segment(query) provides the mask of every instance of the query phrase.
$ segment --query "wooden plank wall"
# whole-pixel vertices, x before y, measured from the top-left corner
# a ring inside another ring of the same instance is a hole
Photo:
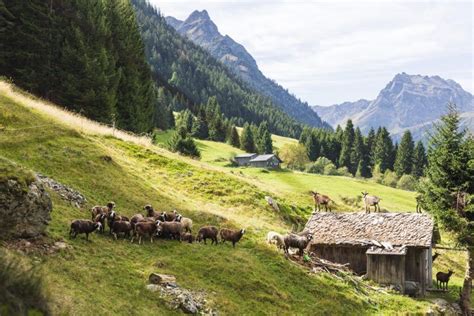
[[[405,255],[367,255],[367,278],[381,284],[387,284],[398,285],[403,293],[404,292],[405,276]]]

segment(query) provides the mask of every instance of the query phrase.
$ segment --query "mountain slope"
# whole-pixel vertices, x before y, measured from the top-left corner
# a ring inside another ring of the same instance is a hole
[[[415,138],[422,139],[432,126],[445,112],[447,103],[455,103],[462,114],[464,125],[474,130],[474,123],[471,118],[474,111],[474,97],[453,80],[446,80],[436,76],[409,75],[405,73],[396,75],[379,94],[374,101],[360,100],[354,103],[348,102],[327,107],[313,107],[313,109],[332,125],[344,125],[347,119],[351,118],[355,125],[359,126],[364,133],[372,127],[385,126],[396,139],[407,129],[411,130]]]
[[[271,133],[293,137],[298,137],[302,129],[302,124],[285,113],[268,98],[256,92],[204,49],[178,34],[165,20],[156,9],[145,0],[132,0],[143,40],[145,45],[145,52],[155,78],[176,89],[187,99],[174,101],[178,110],[186,107],[197,113],[197,105],[207,103],[210,97],[216,96],[222,112],[226,117],[233,120],[236,125],[243,126],[245,122],[258,124],[267,120]]]
[[[83,209],[75,208],[51,190],[54,208],[47,234],[55,240],[63,240],[71,247],[54,255],[25,255],[24,259],[35,263],[38,275],[43,276],[52,307],[52,314],[88,315],[92,309],[97,314],[129,315],[170,314],[175,313],[158,294],[144,290],[149,273],[157,271],[176,275],[179,286],[207,293],[210,303],[218,309],[220,314],[355,314],[359,315],[387,313],[403,310],[421,313],[427,309],[428,303],[401,296],[370,291],[363,295],[350,285],[324,273],[314,275],[288,261],[274,249],[264,244],[265,234],[268,230],[287,231],[291,226],[267,206],[263,196],[269,193],[245,181],[246,177],[220,171],[209,165],[170,153],[132,135],[123,134],[90,121],[83,121],[53,106],[12,91],[11,86],[0,81],[0,125],[6,127],[0,134],[0,155],[52,178],[79,191],[86,196],[88,203]],[[111,199],[115,200],[119,212],[129,216],[142,210],[143,205],[150,203],[158,209],[169,211],[176,208],[193,219],[196,228],[206,224],[229,227],[247,227],[248,232],[234,249],[229,245],[186,244],[168,240],[156,240],[154,244],[147,242],[140,246],[124,240],[114,241],[111,237],[92,234],[88,243],[81,236],[73,240],[66,238],[70,221],[75,218],[88,218],[90,206],[104,203]],[[282,208],[295,211],[293,205],[276,195]]]
[[[319,116],[313,112],[306,102],[303,102],[272,80],[266,77],[259,69],[255,60],[243,46],[235,41],[229,36],[220,34],[217,27],[210,18],[207,11],[194,11],[185,21],[181,21],[173,17],[166,17],[166,21],[182,35],[188,38],[211,53],[214,57],[222,62],[259,92],[269,97],[287,113],[294,118],[311,126],[328,128],[329,126],[323,122]]]

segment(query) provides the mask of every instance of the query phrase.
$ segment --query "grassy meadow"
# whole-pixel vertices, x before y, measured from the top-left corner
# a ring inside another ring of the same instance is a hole
[[[311,212],[311,198],[307,192],[313,188],[333,197],[339,211],[354,210],[360,207],[343,204],[342,197],[354,197],[365,189],[382,197],[382,208],[394,211],[411,211],[415,209],[414,194],[358,179],[312,175],[287,171],[263,172],[257,169],[227,167],[229,155],[240,151],[225,144],[203,141],[198,142],[203,155],[200,161],[178,156],[150,143],[149,139],[115,131],[65,112],[21,93],[12,91],[10,86],[0,82],[0,156],[10,160],[27,169],[42,173],[83,193],[88,201],[85,207],[77,209],[51,191],[54,207],[48,233],[53,240],[64,240],[72,247],[58,253],[46,256],[26,255],[9,250],[10,255],[20,257],[36,267],[43,278],[53,314],[90,315],[91,311],[99,315],[121,315],[176,314],[157,294],[144,290],[149,273],[156,272],[174,274],[182,287],[206,293],[209,301],[224,315],[274,314],[285,315],[357,315],[409,313],[424,313],[430,306],[429,299],[414,299],[392,293],[370,292],[370,299],[349,284],[327,274],[309,275],[306,270],[290,262],[263,241],[268,230],[287,231],[297,222],[304,221]],[[215,246],[199,244],[188,244],[165,240],[147,241],[141,246],[122,239],[115,241],[107,235],[93,234],[87,242],[82,236],[70,241],[67,236],[70,220],[89,217],[89,208],[96,204],[104,205],[110,199],[116,203],[118,212],[129,216],[142,211],[142,206],[149,203],[159,210],[169,211],[176,209],[194,220],[194,231],[207,224],[233,228],[246,228],[248,232],[234,249],[228,244]],[[435,271],[455,265],[454,285],[459,285],[464,265],[462,253],[451,251],[443,253],[435,264]],[[264,195],[272,195],[282,204],[282,214],[276,214],[265,202]],[[454,289],[443,297],[454,301],[456,294]],[[277,146],[293,139],[275,138]],[[160,140],[165,141],[170,134],[164,133]]]

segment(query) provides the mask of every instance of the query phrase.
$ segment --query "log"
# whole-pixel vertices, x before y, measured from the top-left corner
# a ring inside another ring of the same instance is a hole
[[[149,277],[149,282],[152,284],[159,284],[170,283],[174,283],[176,282],[176,278],[174,277],[176,276],[163,274],[151,273]]]

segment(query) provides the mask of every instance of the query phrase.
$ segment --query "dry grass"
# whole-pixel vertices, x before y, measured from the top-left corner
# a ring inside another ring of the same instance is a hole
[[[14,85],[0,80],[0,94],[1,94],[30,109],[34,110],[50,117],[59,123],[84,134],[95,135],[102,135],[113,136],[119,139],[144,146],[151,146],[151,138],[147,136],[140,136],[121,130],[115,129],[107,125],[96,122],[77,114],[59,107],[48,102],[15,90]]]

